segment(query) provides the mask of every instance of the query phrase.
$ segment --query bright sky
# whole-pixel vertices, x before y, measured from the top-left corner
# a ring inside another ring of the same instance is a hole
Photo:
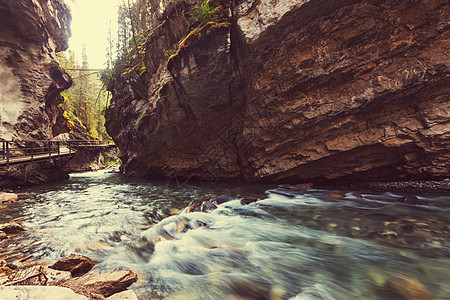
[[[113,39],[117,34],[117,4],[119,0],[65,0],[71,9],[72,16],[71,29],[72,35],[69,41],[69,49],[75,52],[77,62],[81,65],[81,61],[83,42],[86,46],[87,54],[90,68],[105,68],[107,54],[106,49],[108,44],[107,40],[108,34],[108,29],[111,23]]]

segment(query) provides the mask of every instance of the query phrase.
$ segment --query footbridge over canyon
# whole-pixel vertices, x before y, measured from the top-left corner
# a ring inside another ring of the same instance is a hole
[[[11,166],[29,164],[34,162],[58,160],[66,160],[66,162],[73,158],[77,151],[82,149],[97,150],[106,150],[117,146],[111,141],[93,140],[15,140],[13,141],[1,141],[2,147],[0,150],[0,168],[7,169]]]

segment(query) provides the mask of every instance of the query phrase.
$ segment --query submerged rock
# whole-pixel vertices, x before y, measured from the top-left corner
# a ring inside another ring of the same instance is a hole
[[[85,256],[74,254],[72,254],[59,260],[54,264],[49,267],[56,270],[69,271],[73,277],[79,276],[88,272],[93,268],[94,264],[91,259]]]
[[[11,222],[3,224],[0,224],[0,231],[2,231],[6,233],[7,234],[13,234],[18,233],[24,231],[26,231],[26,228],[21,224],[17,222],[11,221]]]
[[[434,298],[432,294],[423,284],[419,282],[419,280],[409,275],[401,273],[398,273],[395,277],[391,279],[389,283],[392,288],[399,294],[407,300],[430,300]]]
[[[417,196],[405,196],[396,200],[397,202],[409,204],[416,205],[420,205],[422,204],[420,200]]]

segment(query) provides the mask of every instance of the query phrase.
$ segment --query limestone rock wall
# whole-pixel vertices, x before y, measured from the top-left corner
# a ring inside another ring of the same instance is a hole
[[[0,140],[42,140],[51,139],[60,134],[68,131],[62,109],[59,105],[63,100],[60,96],[60,92],[70,87],[73,79],[55,62],[55,52],[67,49],[68,45],[70,14],[68,8],[59,0],[1,0],[0,5]],[[0,187],[17,186],[42,183],[68,177],[67,173],[50,163],[43,164],[38,163],[24,167],[13,167],[8,170],[0,169]]]
[[[70,15],[67,7],[60,0],[5,0],[0,3],[0,132],[0,138],[5,140],[18,139],[49,139],[66,130],[57,120],[63,111],[58,107],[62,100],[58,93],[71,86],[72,78],[55,62],[55,51],[62,51],[68,48],[68,44]]]
[[[194,35],[189,20],[192,3],[181,1],[167,9],[162,23],[147,41],[144,61],[148,72],[140,77],[120,76],[110,87],[113,93],[113,101],[107,113],[107,129],[121,150],[122,172],[134,176],[193,178],[212,180],[229,180],[339,183],[381,180],[440,179],[450,177],[449,24],[450,6],[446,0],[419,1],[319,0],[302,1],[284,0],[219,1],[229,13],[226,22],[211,22]],[[167,48],[178,49],[177,53],[168,60],[163,54]]]

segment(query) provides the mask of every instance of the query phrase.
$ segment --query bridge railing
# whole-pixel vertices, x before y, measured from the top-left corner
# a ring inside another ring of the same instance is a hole
[[[106,147],[113,146],[114,142],[95,140],[23,140],[19,141],[1,141],[2,145],[0,149],[1,164],[6,165],[7,169],[11,163],[18,160],[16,158],[24,157],[28,157],[30,162],[32,162],[36,159],[45,159],[47,154],[50,161],[53,158],[58,158],[62,155],[66,156],[76,153],[76,149],[83,148]]]

